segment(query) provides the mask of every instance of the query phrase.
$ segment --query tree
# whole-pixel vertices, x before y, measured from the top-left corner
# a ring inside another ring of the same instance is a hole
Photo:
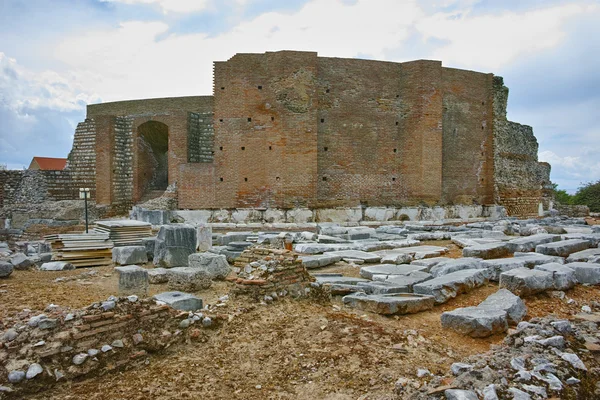
[[[558,184],[554,183],[552,184],[554,193],[555,199],[557,202],[563,205],[567,205],[574,204],[573,201],[573,196],[567,193],[566,190],[560,189],[558,189]]]
[[[576,193],[573,197],[573,203],[576,204],[587,205],[592,212],[600,212],[600,179],[596,182],[590,182],[584,185],[578,189]]]

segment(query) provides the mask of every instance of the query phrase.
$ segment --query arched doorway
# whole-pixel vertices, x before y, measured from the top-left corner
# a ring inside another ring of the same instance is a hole
[[[141,200],[145,197],[156,197],[160,192],[164,192],[168,185],[168,126],[163,123],[156,121],[149,121],[140,125],[137,129],[137,186],[137,200]]]

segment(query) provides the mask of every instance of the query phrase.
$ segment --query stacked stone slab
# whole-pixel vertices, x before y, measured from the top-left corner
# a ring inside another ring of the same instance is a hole
[[[196,252],[196,248],[197,240],[195,227],[183,224],[175,224],[173,225],[162,225],[156,239],[153,261],[155,265],[167,268],[188,266],[188,256]]]

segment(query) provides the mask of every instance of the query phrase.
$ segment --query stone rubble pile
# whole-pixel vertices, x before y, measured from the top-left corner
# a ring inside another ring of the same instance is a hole
[[[492,346],[489,352],[472,356],[460,362],[454,363],[446,375],[429,375],[425,377],[401,377],[396,384],[396,391],[401,399],[482,399],[486,400],[503,399],[517,399],[576,398],[585,399],[600,398],[600,384],[590,385],[590,382],[597,382],[600,377],[600,365],[597,360],[600,350],[600,334],[598,328],[600,321],[600,313],[584,315],[574,321],[560,320],[553,317],[535,318],[527,322],[520,322],[515,329],[510,331],[502,344]]]

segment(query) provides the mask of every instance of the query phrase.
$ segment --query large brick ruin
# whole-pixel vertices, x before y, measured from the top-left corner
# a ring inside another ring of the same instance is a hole
[[[317,209],[341,207],[383,207],[503,204],[510,215],[535,216],[549,186],[549,164],[537,162],[538,144],[530,127],[506,120],[507,90],[500,76],[444,67],[439,61],[420,60],[402,63],[321,57],[313,52],[280,51],[261,54],[237,54],[226,62],[214,62],[214,96],[151,99],[88,105],[86,120],[78,125],[66,170],[36,175],[44,200],[76,198],[77,187],[90,186],[96,203],[121,212],[176,183],[180,209]],[[22,181],[32,180],[30,171],[0,172],[0,202],[11,203],[23,194]]]

